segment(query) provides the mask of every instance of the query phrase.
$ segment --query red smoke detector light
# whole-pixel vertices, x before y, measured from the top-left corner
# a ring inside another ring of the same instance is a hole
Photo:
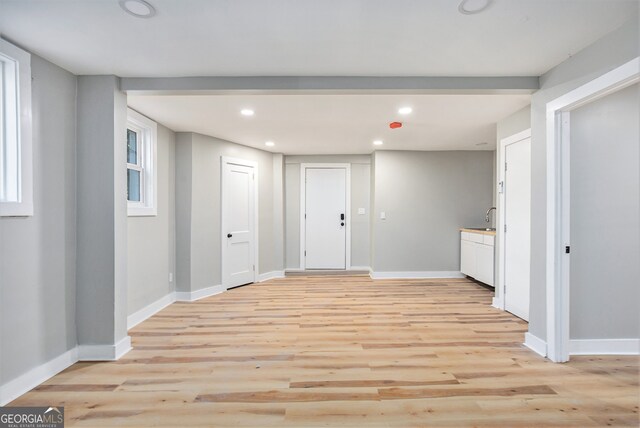
[[[391,122],[389,125],[390,128],[393,129],[401,128],[404,125],[400,122]]]

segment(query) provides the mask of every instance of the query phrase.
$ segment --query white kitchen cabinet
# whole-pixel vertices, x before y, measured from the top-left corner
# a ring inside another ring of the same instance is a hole
[[[489,285],[494,287],[494,236],[485,234],[461,231],[461,272],[464,274]]]

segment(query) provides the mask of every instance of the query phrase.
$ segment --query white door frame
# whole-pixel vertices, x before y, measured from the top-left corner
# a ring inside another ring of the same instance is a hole
[[[305,218],[306,194],[306,183],[305,181],[307,168],[326,168],[345,169],[346,177],[346,205],[345,209],[346,221],[346,244],[345,253],[346,259],[345,266],[345,270],[351,270],[351,164],[347,163],[302,163],[300,166],[300,270],[305,270],[306,225]]]
[[[565,253],[565,248],[570,246],[570,112],[576,108],[629,86],[640,81],[640,56],[589,82],[548,103],[546,107],[546,174],[547,190],[546,237],[546,334],[548,358],[555,362],[564,362],[569,360],[569,328],[570,254]]]
[[[253,238],[254,246],[254,261],[255,269],[253,273],[253,282],[258,282],[259,262],[259,235],[258,231],[259,207],[258,201],[259,181],[258,166],[257,162],[230,157],[225,156],[221,156],[221,168],[220,172],[221,176],[220,199],[220,211],[221,227],[220,231],[221,259],[221,280],[223,288],[227,289],[228,284],[225,284],[226,273],[225,262],[227,248],[226,227],[224,215],[224,210],[225,182],[224,165],[228,163],[238,165],[254,168],[255,177],[254,184],[254,234]]]
[[[528,129],[500,140],[498,151],[498,161],[497,163],[499,171],[498,182],[498,221],[496,227],[496,232],[498,243],[498,279],[494,297],[493,306],[505,311],[505,283],[506,251],[506,236],[504,231],[506,220],[506,205],[504,188],[506,178],[505,163],[507,146],[521,141],[531,137],[531,128]]]

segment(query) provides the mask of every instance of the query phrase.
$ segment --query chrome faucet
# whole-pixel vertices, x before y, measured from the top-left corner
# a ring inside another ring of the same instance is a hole
[[[488,224],[490,221],[490,214],[492,210],[496,210],[496,207],[492,207],[488,209],[485,216],[485,220]]]

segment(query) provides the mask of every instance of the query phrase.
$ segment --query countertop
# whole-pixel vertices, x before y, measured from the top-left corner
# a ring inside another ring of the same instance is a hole
[[[478,234],[495,236],[496,235],[496,231],[495,230],[491,231],[483,230],[478,230],[466,228],[460,228],[460,232],[474,233]]]

